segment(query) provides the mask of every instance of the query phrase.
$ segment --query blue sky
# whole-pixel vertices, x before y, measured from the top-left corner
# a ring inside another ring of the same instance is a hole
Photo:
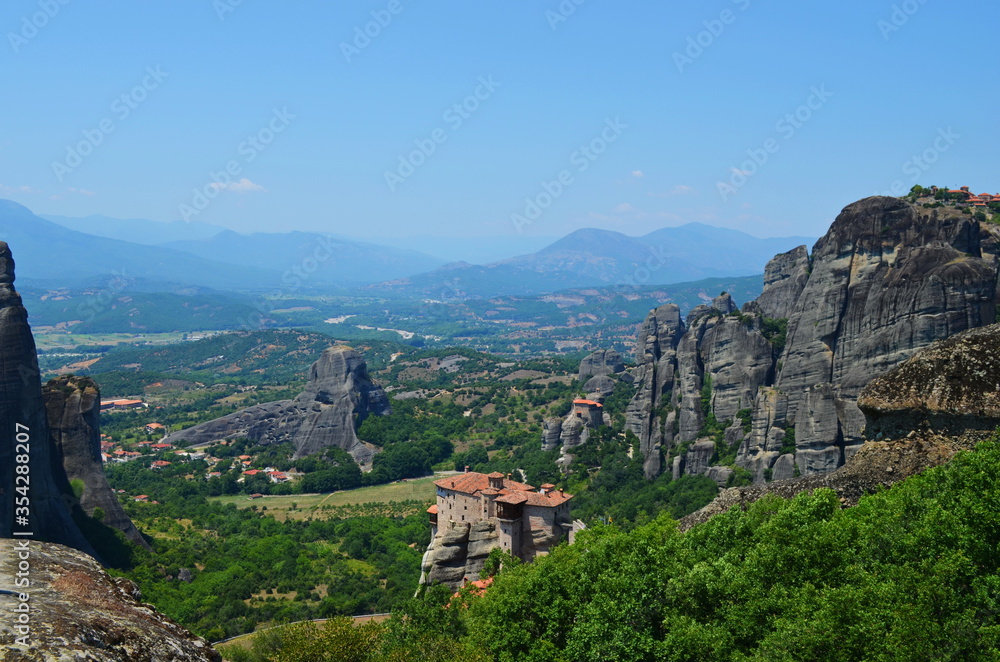
[[[0,111],[0,193],[41,213],[205,221],[245,232],[299,229],[373,238],[418,235],[557,236],[582,227],[602,227],[635,235],[692,221],[739,229],[758,236],[820,235],[843,206],[858,198],[920,182],[999,191],[996,70],[1000,54],[989,26],[996,6],[983,0],[941,0],[809,2],[746,0],[670,3],[660,1],[538,0],[534,2],[395,0],[279,3],[262,0],[178,0],[123,3],[106,0],[7,0],[0,8],[0,78],[5,92]]]

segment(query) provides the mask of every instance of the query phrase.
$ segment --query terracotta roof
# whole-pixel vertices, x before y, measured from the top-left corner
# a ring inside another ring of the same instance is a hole
[[[570,500],[573,496],[562,492],[548,492],[544,494],[536,493],[525,493],[526,498],[526,504],[532,506],[553,507],[557,507]]]
[[[480,491],[481,494],[489,496],[493,496],[501,494],[501,492],[492,488],[488,488]]]
[[[602,404],[592,400],[584,399],[577,399],[572,403],[575,405],[586,405],[590,406],[603,407]]]
[[[435,504],[428,508],[426,512],[434,515],[438,514],[438,508],[437,504]]]
[[[512,491],[496,499],[497,503],[511,504],[513,505],[525,503],[529,500],[528,496],[530,493],[518,491]]]
[[[499,472],[494,472],[487,475],[488,478],[505,478],[505,475]]]
[[[435,486],[471,495],[490,488],[489,481],[490,476],[475,472],[469,472],[435,481]],[[503,477],[503,483],[504,490],[530,491],[535,489],[530,485],[517,482]],[[502,477],[498,472],[494,477]]]

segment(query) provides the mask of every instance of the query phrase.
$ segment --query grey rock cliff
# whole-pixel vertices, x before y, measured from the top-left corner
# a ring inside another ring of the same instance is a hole
[[[98,386],[92,379],[85,377],[63,376],[48,382],[43,388],[56,475],[61,471],[67,484],[61,489],[69,490],[68,481],[81,480],[84,486],[79,505],[89,517],[99,508],[104,512],[103,523],[124,533],[129,540],[148,549],[149,545],[127,515],[105,477],[100,451],[100,394]]]
[[[442,531],[433,539],[423,560],[421,584],[443,583],[456,590],[462,586],[465,579],[477,580],[491,550],[500,546],[499,538],[494,525],[488,521],[480,521],[470,525],[458,526]]]
[[[756,300],[756,304],[764,316],[775,319],[787,319],[793,311],[809,278],[810,264],[807,246],[799,246],[791,251],[777,256],[769,262],[765,269],[764,282],[764,291]]]
[[[369,379],[366,363],[358,352],[346,346],[335,346],[327,349],[312,366],[305,390],[292,400],[257,405],[170,435],[164,440],[173,443],[183,440],[196,444],[242,437],[266,444],[288,441],[294,443],[296,459],[335,445],[350,453],[361,466],[371,465],[375,450],[358,439],[356,430],[368,415],[386,415],[390,410],[388,398],[382,388]]]
[[[19,603],[17,595],[0,595],[0,657],[6,662],[60,662],[68,660],[84,660],[95,662],[221,662],[221,657],[205,640],[195,636],[150,606],[142,603],[138,588],[130,580],[110,577],[93,558],[76,550],[59,545],[30,541],[27,546],[31,570],[30,603],[31,608],[30,637],[18,644],[16,608]],[[14,577],[18,560],[13,541],[0,539],[0,577]]]
[[[635,380],[637,391],[627,408],[626,417],[626,427],[638,437],[644,458],[644,472],[648,479],[659,475],[662,470],[661,447],[672,443],[673,433],[673,412],[665,415],[662,407],[665,394],[671,400],[677,368],[677,346],[686,329],[677,304],[667,304],[650,312],[639,331],[635,353],[637,365]]]
[[[0,439],[0,538],[10,538],[15,531],[31,531],[37,539],[66,544],[92,554],[93,550],[74,522],[54,474],[45,404],[43,400],[35,345],[28,321],[28,315],[14,286],[14,261],[7,243],[0,241],[0,428],[4,431]],[[15,517],[22,517],[21,511],[15,511],[15,498],[22,495],[15,490],[19,487],[29,489],[30,509],[27,515],[27,526],[15,521]],[[18,472],[16,467],[27,467],[27,473]],[[25,457],[29,458],[27,464],[19,461]]]
[[[595,351],[583,359],[579,368],[578,379],[585,382],[588,378],[600,375],[609,375],[621,373],[625,370],[624,360],[620,353],[612,349],[604,349]]]
[[[708,411],[721,423],[734,420],[740,410],[752,409],[752,430],[740,443],[736,461],[760,482],[770,477],[827,473],[844,464],[861,447],[865,418],[855,402],[865,384],[936,340],[992,322],[996,316],[999,228],[979,223],[956,208],[923,209],[896,198],[872,197],[847,206],[815,246],[811,259],[804,246],[775,257],[766,268],[764,293],[737,313],[727,294],[692,309],[685,325],[674,305],[666,305],[651,312],[639,331],[636,350],[636,393],[628,408],[626,426],[639,437],[647,478],[660,473],[664,454],[675,444],[696,441],[706,419],[701,390],[710,384]],[[674,471],[702,470],[700,456],[673,462]],[[784,338],[774,320],[788,318]]]
[[[916,431],[953,435],[981,432],[991,433],[1000,426],[1000,325],[991,325],[961,333],[931,346],[867,385],[860,394],[858,404],[866,418],[865,434],[868,439],[899,438]]]

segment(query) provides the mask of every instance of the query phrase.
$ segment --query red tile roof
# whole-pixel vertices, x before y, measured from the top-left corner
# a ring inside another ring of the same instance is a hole
[[[496,501],[498,503],[511,504],[515,505],[524,503],[528,501],[528,493],[519,491],[514,491],[497,498]]]
[[[603,407],[602,404],[592,400],[584,399],[577,399],[573,401],[573,405],[585,405],[590,406]]]
[[[496,472],[488,476],[477,472],[469,472],[435,481],[435,485],[442,488],[472,495],[490,488],[489,478],[503,478],[503,486],[505,490],[531,491],[535,489],[533,486],[513,481]]]
[[[438,508],[437,504],[435,504],[428,508],[426,512],[434,515],[438,514]]]

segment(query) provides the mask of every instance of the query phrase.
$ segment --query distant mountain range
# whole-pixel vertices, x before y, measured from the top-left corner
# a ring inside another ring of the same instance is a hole
[[[436,268],[443,261],[417,252],[301,232],[243,235],[207,224],[163,223],[139,219],[123,220],[94,216],[81,219],[60,218],[60,224],[35,215],[28,208],[8,200],[0,200],[0,238],[11,244],[21,279],[51,286],[88,287],[115,277],[116,288],[126,289],[136,282],[145,291],[171,291],[192,286],[221,290],[305,291],[332,286],[350,287],[402,277]],[[151,246],[152,238],[185,238]]]
[[[367,286],[368,292],[441,299],[543,294],[571,288],[658,285],[695,281],[706,278],[747,276],[762,273],[770,257],[814,240],[807,237],[760,239],[745,233],[696,223],[658,230],[638,237],[601,229],[581,229],[540,248],[544,238],[505,238],[477,240],[490,249],[477,248],[476,240],[443,238],[439,246],[445,254],[499,255],[503,249],[535,251],[481,265],[445,261],[400,245],[392,247],[336,236],[306,232],[242,234],[206,223],[160,222],[141,219],[122,220],[98,215],[81,218],[51,216],[46,219],[11,201],[0,200],[0,237],[12,245],[22,278],[46,286],[95,287],[115,276],[118,289],[182,292],[193,287],[218,290],[306,292]],[[414,238],[412,245],[435,250],[432,237]]]
[[[371,289],[413,293],[437,299],[544,293],[571,288],[590,287],[657,285],[691,281],[714,277],[748,276],[762,273],[767,262],[776,255],[803,244],[811,245],[815,238],[799,237],[760,239],[739,231],[692,223],[682,226],[662,229],[639,237],[631,237],[618,232],[596,229],[578,230],[536,252],[481,266],[464,263],[451,263],[433,271],[390,282],[371,285]]]
[[[224,231],[223,227],[196,221],[188,222],[183,221],[163,222],[141,219],[120,219],[99,215],[92,215],[85,217],[70,217],[54,215],[39,215],[43,218],[70,229],[104,238],[125,239],[131,242],[146,245],[159,245],[175,241],[208,239]]]

